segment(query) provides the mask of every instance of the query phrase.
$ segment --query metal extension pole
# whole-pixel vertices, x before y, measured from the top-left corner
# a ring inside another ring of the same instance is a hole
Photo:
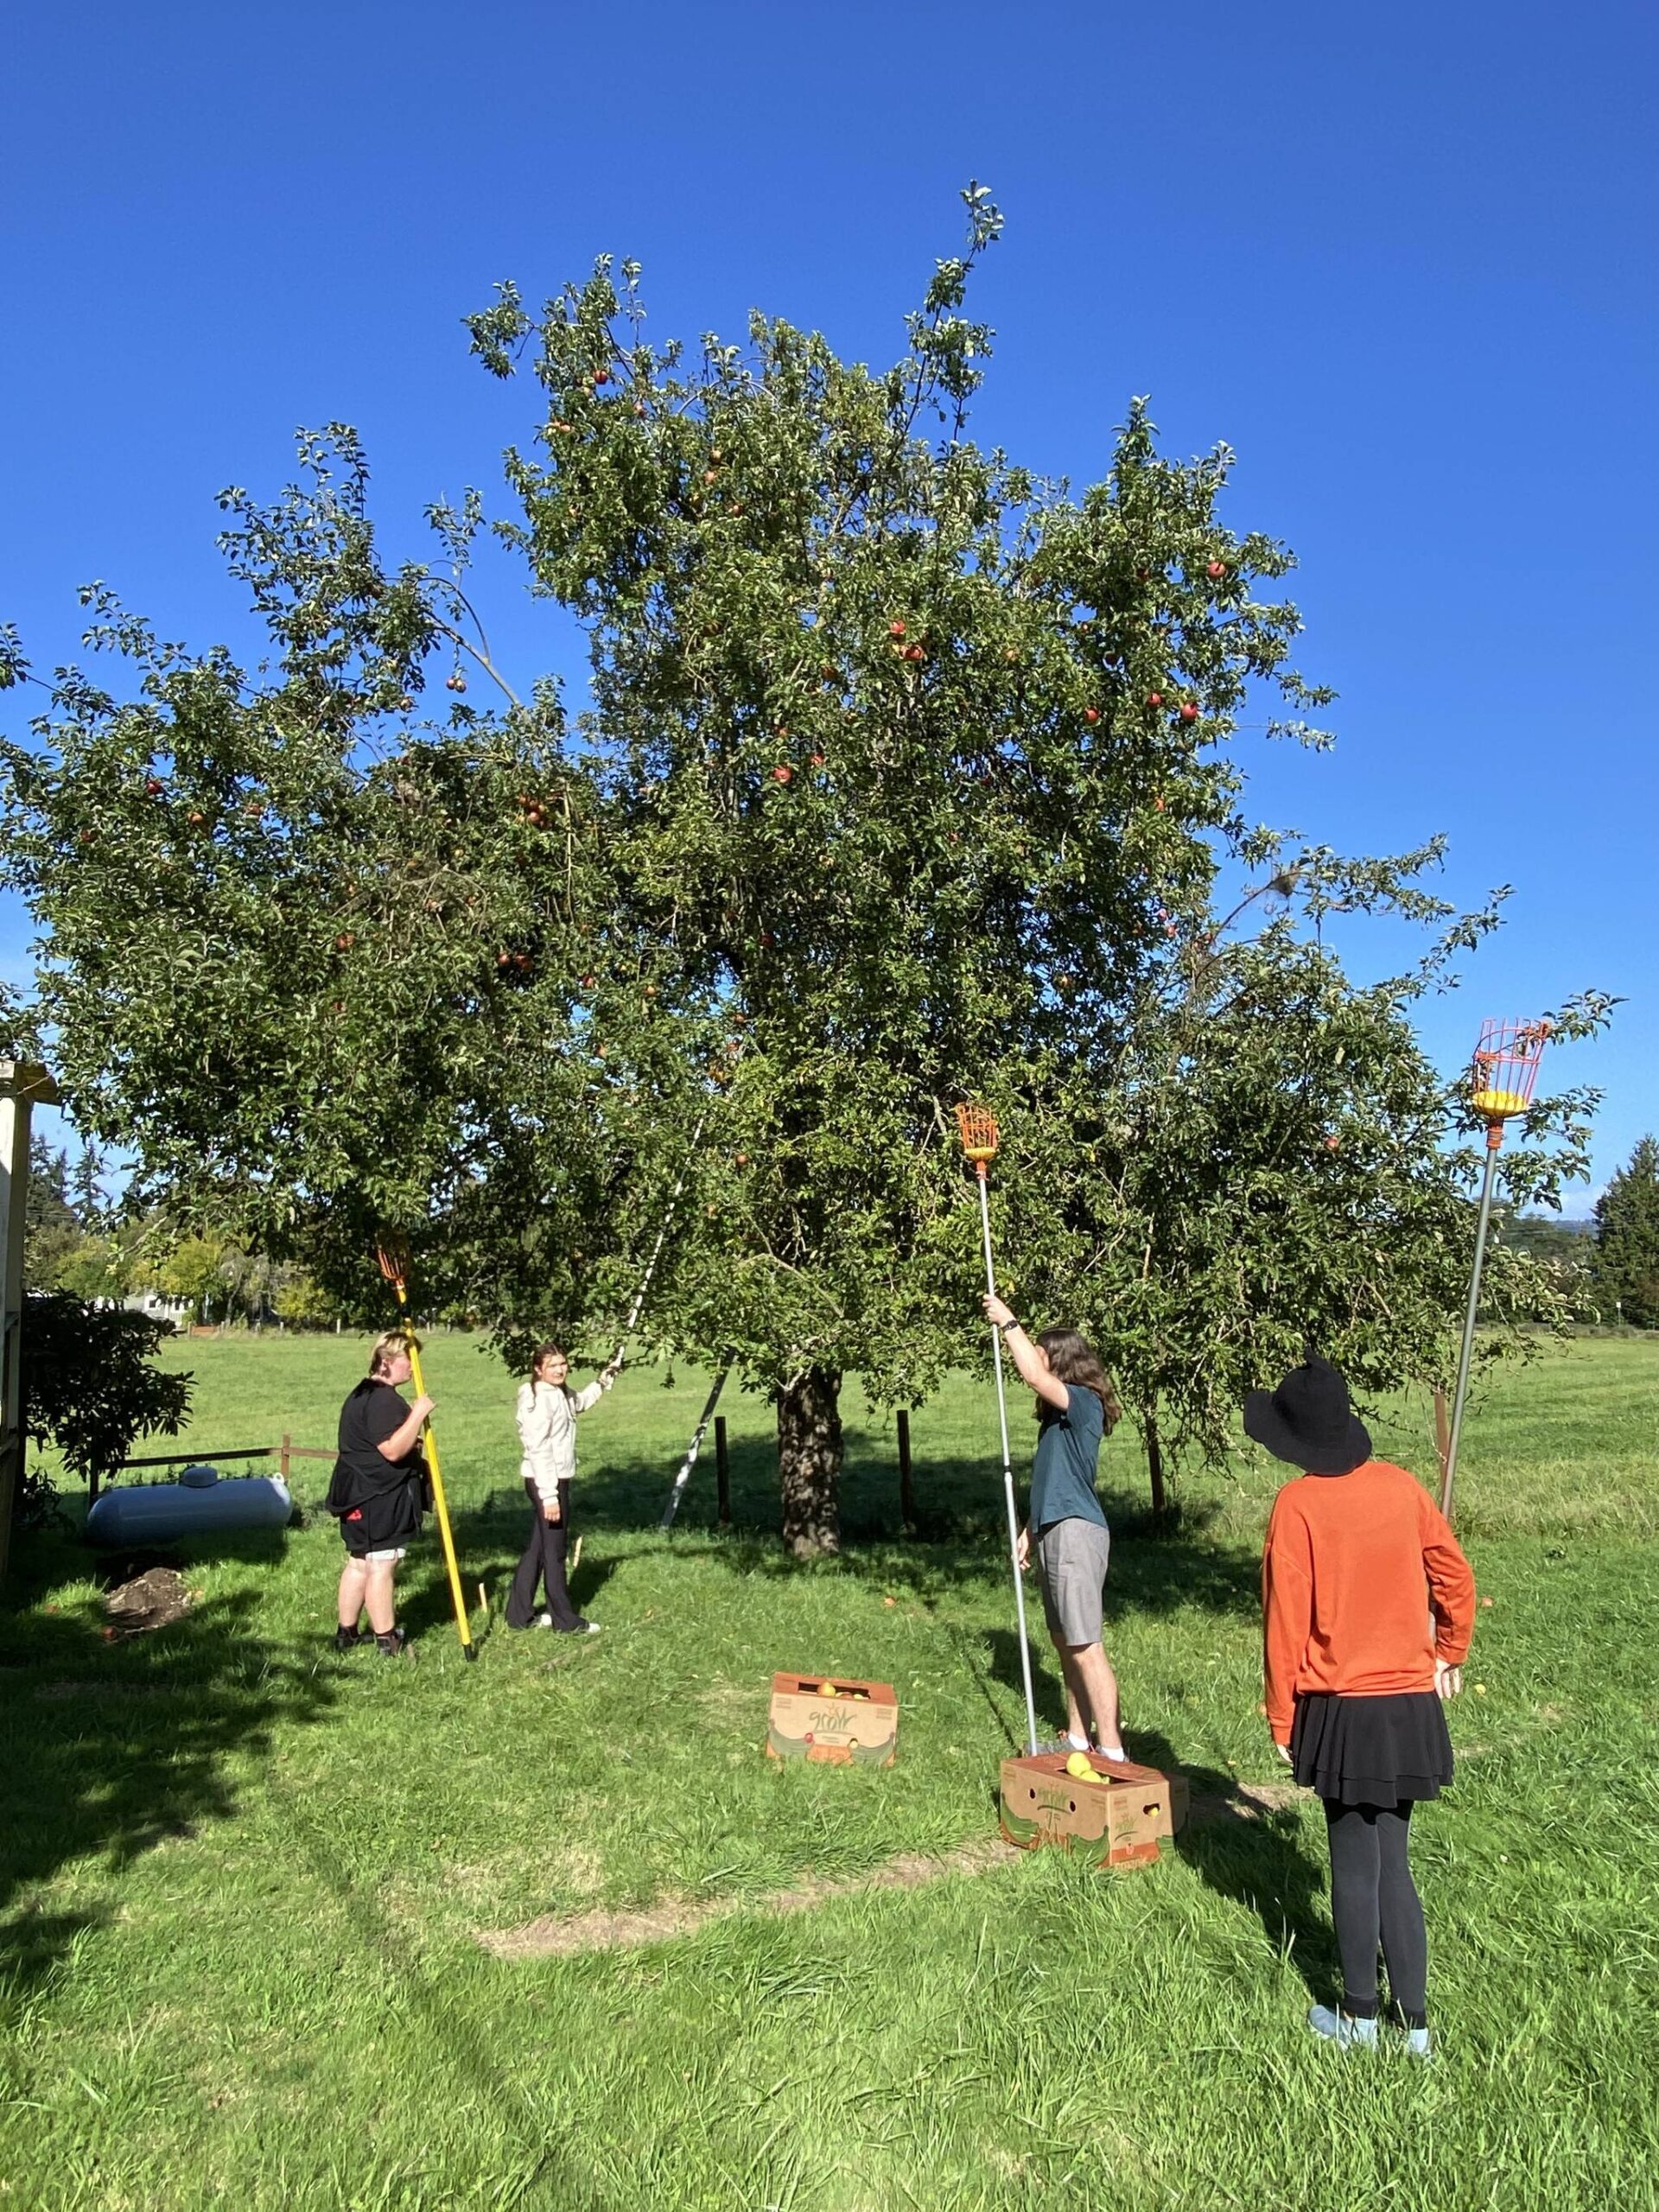
[[[697,1459],[728,1370],[722,1368],[717,1375],[707,1398],[687,1452],[677,1472],[660,1525],[664,1531],[671,1529]]]
[[[1469,1384],[1479,1295],[1495,1182],[1497,1154],[1502,1138],[1502,1123],[1489,1125],[1487,1141],[1488,1149],[1479,1210],[1472,1270],[1441,1489],[1440,1505],[1442,1513],[1450,1519],[1461,1427]]]
[[[628,1341],[636,1328],[645,1300],[671,1229],[707,1118],[706,1114],[697,1122],[688,1153],[669,1199],[668,1205],[645,1272],[626,1321],[622,1339],[613,1358],[613,1367],[621,1367]]]
[[[1027,1725],[1028,1753],[1035,1757],[1038,1742],[1030,1655],[1021,1575],[1018,1556],[1018,1523],[1011,1459],[1001,1353],[1001,1332],[992,1325],[992,1337],[1011,1569],[1014,1581]],[[988,1210],[987,1166],[982,1159],[976,1165],[988,1293],[996,1295]]]

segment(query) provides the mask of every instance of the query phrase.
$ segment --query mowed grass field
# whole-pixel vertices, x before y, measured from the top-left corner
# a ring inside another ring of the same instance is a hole
[[[1659,1342],[1580,1342],[1495,1383],[1467,1430],[1460,1520],[1484,1597],[1465,1697],[1451,1712],[1459,1780],[1413,1827],[1430,1928],[1437,2063],[1339,2056],[1306,2035],[1304,2008],[1334,1988],[1319,1808],[1285,1787],[1260,1719],[1256,1551],[1279,1470],[1255,1453],[1181,1484],[1183,1527],[1154,1536],[1136,1443],[1122,1433],[1104,1455],[1114,1549],[1109,1633],[1136,1754],[1187,1771],[1204,1812],[1155,1869],[1101,1876],[1052,1853],[994,1858],[996,1765],[1022,1726],[989,1386],[961,1378],[913,1418],[921,1535],[900,1532],[893,1429],[849,1389],[845,1555],[803,1569],[779,1550],[768,1409],[733,1395],[734,1528],[715,1529],[712,1461],[698,1471],[673,1537],[656,1526],[706,1379],[632,1372],[582,1427],[580,1601],[606,1632],[582,1643],[505,1630],[499,1605],[524,1531],[508,1377],[469,1338],[434,1335],[427,1360],[467,1582],[493,1594],[476,1663],[461,1662],[435,1541],[404,1570],[413,1661],[329,1649],[339,1539],[318,1509],[327,1467],[298,1464],[304,1526],[267,1538],[180,1547],[196,1603],[169,1628],[110,1643],[96,1560],[66,1535],[25,1546],[0,1608],[0,2207],[437,2207],[898,2212],[898,2208],[1599,2208],[1659,2202]],[[175,1346],[198,1382],[192,1446],[330,1442],[340,1398],[365,1365],[362,1341],[264,1338]],[[899,1761],[890,1771],[773,1766],[760,1751],[774,1668],[890,1678],[902,1702]],[[1428,1403],[1386,1408],[1377,1445],[1426,1476],[1433,1468]],[[1054,1667],[1042,1663],[1043,1719],[1062,1713]]]

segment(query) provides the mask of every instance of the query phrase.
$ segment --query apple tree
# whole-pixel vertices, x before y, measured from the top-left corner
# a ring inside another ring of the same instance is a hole
[[[482,501],[433,509],[441,561],[386,565],[369,518],[362,454],[339,425],[304,443],[305,478],[270,508],[229,493],[226,550],[271,639],[261,666],[165,645],[95,586],[91,642],[120,655],[135,680],[123,698],[61,671],[29,742],[4,748],[10,873],[46,928],[37,1012],[79,1127],[138,1156],[135,1200],[309,1268],[330,1294],[360,1297],[366,1247],[383,1225],[409,1230],[433,1303],[465,1302],[512,1343],[532,1326],[613,1326],[683,1170],[686,1184],[645,1322],[655,1342],[728,1364],[777,1405],[785,1538],[802,1554],[836,1546],[842,1376],[857,1370],[879,1400],[912,1403],[977,1349],[978,1219],[949,1119],[963,1096],[982,1097],[1008,1132],[995,1188],[1010,1295],[1096,1329],[1145,1428],[1217,1446],[1224,1396],[1313,1327],[1369,1376],[1406,1371],[1457,1300],[1435,1239],[1452,1236],[1462,1169],[1440,1144],[1446,1101],[1409,1034],[1410,987],[1356,992],[1319,940],[1325,912],[1382,905],[1476,937],[1420,890],[1421,864],[1290,857],[1248,821],[1232,741],[1246,711],[1306,744],[1328,696],[1295,673],[1288,551],[1223,514],[1231,455],[1171,460],[1136,401],[1097,484],[1048,483],[968,434],[991,333],[966,313],[968,283],[1001,219],[975,186],[965,252],[938,265],[899,362],[880,372],[842,360],[823,336],[755,315],[744,344],[647,342],[638,268],[605,262],[533,315],[511,284],[469,326],[484,367],[537,384],[534,436],[506,455],[514,512],[494,525],[588,638],[586,704],[569,718],[551,675],[518,694],[494,660],[466,589]],[[1287,887],[1297,915],[1237,940],[1217,911],[1257,879]],[[17,641],[0,634],[0,670],[28,676]],[[447,713],[417,711],[446,667]]]
[[[75,669],[57,671],[28,741],[3,748],[8,872],[44,928],[30,1033],[47,1042],[80,1129],[135,1156],[128,1213],[152,1211],[151,1242],[215,1240],[273,1260],[298,1255],[351,1306],[368,1301],[375,1236],[390,1226],[414,1239],[426,1305],[460,1303],[497,1317],[579,1308],[583,1249],[624,1268],[610,1225],[617,1189],[649,1184],[654,1126],[637,1095],[591,1078],[606,1054],[582,1001],[589,939],[603,940],[613,965],[633,955],[640,1006],[658,950],[617,937],[593,776],[568,747],[553,687],[522,701],[498,683],[460,584],[468,519],[436,509],[451,574],[382,563],[367,510],[367,468],[352,433],[338,426],[302,440],[302,479],[268,508],[232,490],[223,547],[270,641],[258,666],[164,642],[102,586],[88,587],[89,645],[120,663],[125,684],[107,690]],[[632,1063],[668,1102],[693,1083],[683,1044],[659,1023]],[[423,694],[445,666],[449,715],[436,725],[416,715]],[[499,712],[475,709],[462,668],[497,691]],[[14,639],[8,668],[15,681],[32,678]]]

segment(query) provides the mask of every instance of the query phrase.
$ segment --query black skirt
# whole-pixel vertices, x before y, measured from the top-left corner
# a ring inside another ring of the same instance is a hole
[[[1308,1694],[1296,1699],[1290,1747],[1295,1779],[1324,1798],[1346,1805],[1368,1804],[1392,1808],[1402,1802],[1435,1798],[1452,1777],[1452,1751],[1441,1700],[1433,1691],[1376,1695]]]

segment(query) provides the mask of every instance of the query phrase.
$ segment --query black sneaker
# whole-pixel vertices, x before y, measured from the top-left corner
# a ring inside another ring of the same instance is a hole
[[[334,1648],[337,1653],[343,1653],[350,1650],[365,1640],[363,1631],[358,1627],[337,1626],[334,1637]]]
[[[375,1641],[381,1656],[396,1657],[403,1654],[408,1643],[406,1632],[399,1627],[395,1627],[391,1631],[376,1635]]]

